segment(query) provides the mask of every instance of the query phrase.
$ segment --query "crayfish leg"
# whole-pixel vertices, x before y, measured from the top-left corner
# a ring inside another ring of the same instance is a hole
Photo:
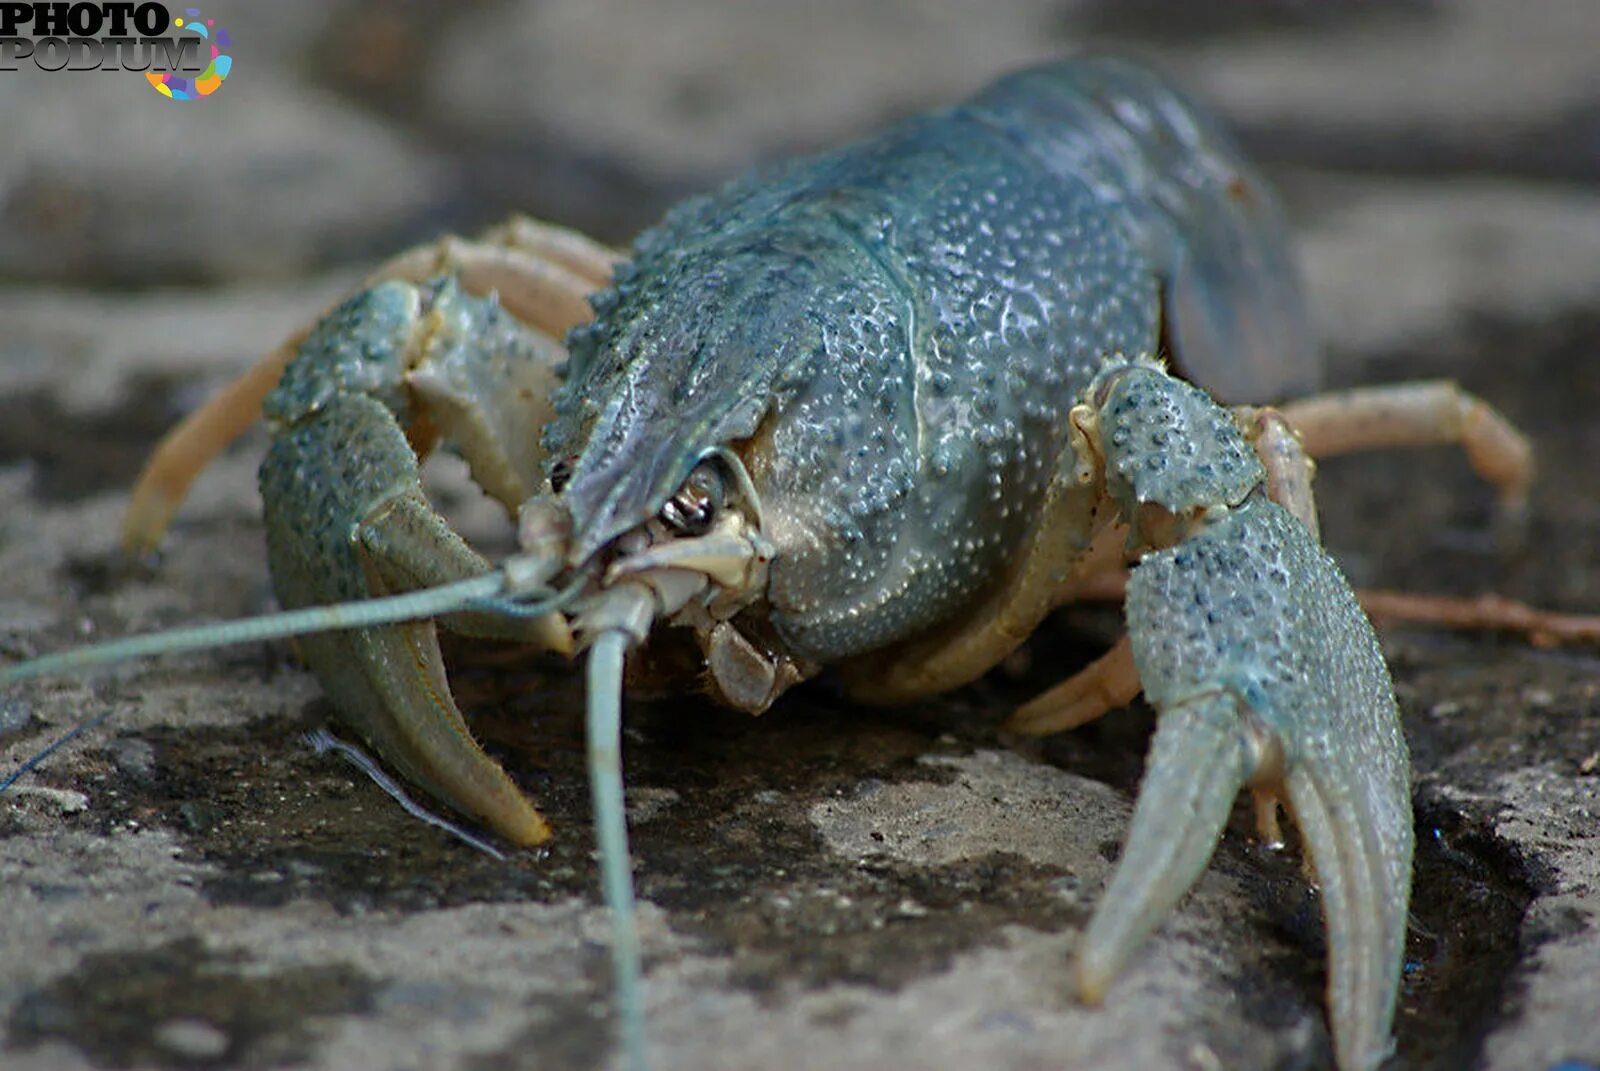
[[[1498,490],[1504,520],[1515,525],[1525,516],[1535,465],[1532,444],[1509,420],[1488,403],[1450,381],[1423,381],[1325,393],[1282,404],[1278,408],[1299,436],[1307,454],[1317,459],[1358,451],[1420,446],[1460,446],[1477,474]]]
[[[454,273],[465,290],[480,297],[494,292],[517,318],[559,339],[574,325],[588,321],[593,315],[586,296],[609,285],[613,269],[623,256],[575,231],[521,217],[491,230],[475,241],[449,237],[433,245],[421,246],[387,263],[371,281],[397,277],[416,283],[443,273]]]
[[[1125,636],[1103,655],[1071,677],[1019,707],[1005,723],[1004,730],[1030,736],[1041,736],[1070,730],[1092,722],[1107,712],[1126,706],[1134,700],[1142,689],[1134,659],[1130,640]]]
[[[146,462],[134,486],[121,531],[121,548],[136,558],[153,553],[183,501],[193,480],[241,435],[262,418],[261,401],[276,387],[286,366],[292,360],[305,333],[300,334],[258,361],[163,436]]]
[[[555,351],[567,329],[592,317],[585,295],[606,286],[620,254],[573,230],[518,217],[473,241],[450,238],[414,248],[385,263],[362,283],[363,290],[390,279],[419,284],[441,275],[454,273],[465,291],[480,297],[497,292],[507,309],[544,338]],[[262,404],[313,329],[308,327],[261,359],[166,434],[151,455],[134,486],[122,531],[122,547],[129,553],[140,557],[155,550],[197,475],[262,417]],[[548,362],[552,367],[565,357],[563,352]]]
[[[1271,407],[1234,407],[1233,412],[1263,467],[1267,496],[1301,522],[1314,539],[1320,540],[1320,524],[1312,484],[1316,468],[1297,431],[1279,409]]]

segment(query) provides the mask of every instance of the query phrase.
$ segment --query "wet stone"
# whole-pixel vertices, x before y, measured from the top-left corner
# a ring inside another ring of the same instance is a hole
[[[31,705],[24,700],[7,697],[0,697],[0,739],[21,732],[29,727],[32,722],[33,716]]]
[[[584,999],[556,998],[537,1001],[529,1009],[529,1024],[508,1044],[496,1051],[469,1055],[462,1066],[468,1071],[542,1071],[546,1068],[585,1068],[597,1066],[606,1057],[610,1047],[606,1035],[612,1021],[595,1002]]]
[[[120,773],[137,783],[147,782],[156,770],[156,755],[154,747],[147,742],[136,739],[119,739],[105,749]]]
[[[153,819],[198,838],[193,848],[197,858],[219,866],[203,886],[212,901],[268,910],[310,895],[346,912],[373,909],[427,910],[461,903],[508,899],[551,900],[590,889],[582,839],[587,820],[575,818],[568,826],[575,835],[548,850],[513,856],[508,866],[415,823],[337,757],[317,755],[299,739],[311,722],[270,722],[243,730],[176,733],[158,730],[142,741],[154,754],[153,772],[143,792],[125,792],[108,801],[100,817],[110,825],[137,818]],[[239,768],[237,756],[258,753],[262,761]],[[566,795],[576,801],[585,789],[577,782]]]
[[[51,1038],[67,1042],[104,1067],[158,1066],[175,1068],[271,1065],[304,1059],[314,1043],[320,1018],[362,1011],[371,1004],[372,984],[352,968],[325,966],[263,974],[253,971],[242,956],[211,953],[198,941],[190,939],[140,951],[94,953],[85,957],[79,967],[24,997],[12,1009],[7,1026],[10,1046],[26,1049]]]
[[[125,487],[137,476],[143,454],[180,413],[166,401],[180,384],[161,377],[140,377],[132,386],[126,408],[92,416],[68,413],[50,392],[0,393],[0,464],[26,460],[33,468],[34,494],[47,501]]]

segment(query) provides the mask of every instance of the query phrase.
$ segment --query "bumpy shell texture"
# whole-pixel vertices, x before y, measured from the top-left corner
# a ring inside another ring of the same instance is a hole
[[[573,560],[580,561],[655,513],[710,448],[741,443],[766,507],[767,535],[778,547],[769,594],[774,626],[796,652],[822,662],[883,646],[947,616],[991,582],[1028,535],[1042,493],[1060,464],[1070,464],[1065,415],[1107,357],[1156,353],[1163,335],[1163,287],[1197,256],[1252,241],[1257,220],[1238,218],[1209,238],[1189,219],[1227,201],[1232,148],[1159,78],[1111,61],[1081,61],[1013,75],[957,108],[909,120],[866,142],[734,182],[715,196],[688,201],[641,238],[613,288],[594,297],[597,319],[569,337],[570,364],[545,441],[552,457],[576,459],[563,499],[574,518]],[[1187,138],[1218,165],[1171,179],[1163,166]],[[1220,277],[1212,304],[1234,308],[1259,297]]]

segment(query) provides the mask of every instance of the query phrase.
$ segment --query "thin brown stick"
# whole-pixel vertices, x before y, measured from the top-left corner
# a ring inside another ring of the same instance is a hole
[[[1358,590],[1357,594],[1362,606],[1376,624],[1421,624],[1436,627],[1521,633],[1532,646],[1544,648],[1565,644],[1600,644],[1600,615],[1567,614],[1538,609],[1516,600],[1493,594],[1468,597],[1429,595],[1377,590]]]
[[[1469,596],[1432,595],[1372,589],[1356,589],[1357,600],[1376,625],[1416,625],[1472,631],[1496,631],[1522,634],[1533,647],[1547,648],[1567,644],[1600,644],[1600,615],[1570,614],[1545,610],[1496,594]],[[1127,572],[1105,572],[1076,588],[1072,594],[1077,601],[1114,602],[1123,600]]]

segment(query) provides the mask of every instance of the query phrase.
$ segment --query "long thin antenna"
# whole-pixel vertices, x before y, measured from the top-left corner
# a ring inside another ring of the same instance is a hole
[[[611,915],[613,976],[625,1059],[630,1071],[647,1071],[649,1063],[640,948],[632,874],[628,848],[621,760],[621,699],[623,664],[630,637],[624,630],[606,630],[596,638],[589,655],[587,725],[589,774],[604,899]]]
[[[485,612],[534,617],[562,608],[578,594],[582,584],[575,581],[554,595],[544,590],[507,593],[507,577],[502,569],[485,575],[430,589],[348,603],[300,609],[244,619],[141,635],[52,654],[0,668],[0,687],[44,676],[65,674],[136,658],[246,644],[318,632],[346,630],[422,619],[470,608]],[[108,720],[114,712],[110,711],[80,723],[31,758],[0,783],[1,794],[72,739]],[[546,596],[533,603],[519,601],[530,594]]]
[[[494,573],[428,590],[365,600],[358,602],[293,610],[257,617],[136,636],[45,656],[0,669],[0,685],[142,657],[244,644],[323,631],[342,630],[423,618],[458,608],[462,603],[499,595],[505,585],[502,575]]]
[[[505,574],[499,571],[430,589],[333,605],[304,608],[240,620],[210,624],[131,637],[54,654],[0,668],[0,686],[48,675],[66,673],[141,657],[223,647],[319,632],[346,630],[421,619],[469,608],[526,616],[540,616],[558,608],[576,592],[573,586],[535,603],[521,603],[506,597]]]

